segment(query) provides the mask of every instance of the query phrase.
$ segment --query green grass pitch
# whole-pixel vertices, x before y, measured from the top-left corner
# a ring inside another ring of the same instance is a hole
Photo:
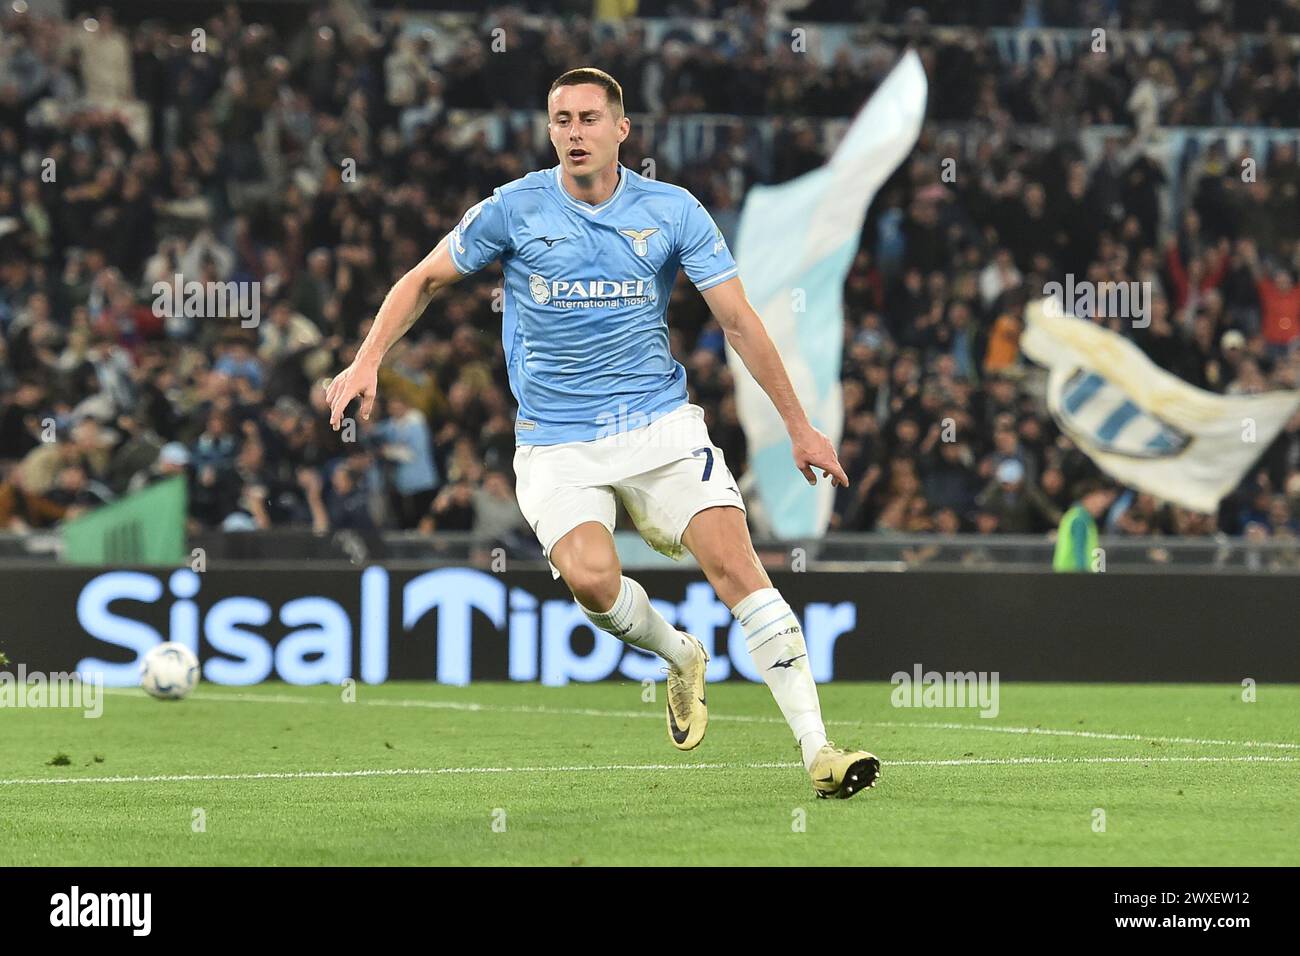
[[[27,865],[777,864],[1292,865],[1300,864],[1300,815],[1294,811],[1300,772],[1300,687],[1262,685],[1253,703],[1235,686],[1002,684],[999,716],[983,720],[975,710],[894,708],[888,684],[834,683],[820,690],[832,740],[873,750],[885,763],[878,786],[847,801],[816,800],[790,736],[765,687],[738,683],[710,686],[711,725],[702,746],[686,755],[670,747],[664,725],[662,684],[652,704],[637,683],[551,687],[481,683],[463,688],[407,683],[356,687],[356,702],[343,702],[340,688],[269,685],[237,689],[203,685],[184,702],[157,702],[136,691],[108,691],[99,720],[72,710],[0,709],[0,866]]]

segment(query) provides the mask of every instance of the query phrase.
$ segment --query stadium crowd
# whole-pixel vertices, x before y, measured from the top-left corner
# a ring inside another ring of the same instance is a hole
[[[289,35],[242,19],[234,6],[203,24],[205,52],[195,54],[189,29],[155,22],[124,28],[104,9],[91,24],[8,13],[0,22],[0,531],[48,527],[172,474],[188,479],[192,529],[262,528],[472,530],[494,539],[527,532],[512,493],[513,409],[498,332],[497,276],[473,277],[437,299],[381,370],[379,415],[339,434],[329,429],[321,382],[349,362],[386,290],[495,186],[554,161],[522,132],[496,150],[454,110],[541,106],[549,79],[573,65],[595,62],[624,80],[629,112],[657,115],[702,111],[800,118],[775,137],[774,182],[820,165],[827,148],[804,117],[853,114],[898,52],[818,65],[762,43],[693,45],[685,35],[649,50],[642,30],[577,30],[509,11],[494,15],[512,41],[495,55],[478,35],[448,47],[337,2]],[[1155,294],[1148,329],[1111,315],[1093,318],[1132,338],[1160,365],[1201,387],[1228,394],[1300,387],[1299,165],[1294,147],[1278,146],[1252,182],[1225,145],[1206,150],[1188,172],[1174,222],[1161,219],[1166,172],[1141,146],[1152,123],[1300,125],[1293,4],[1286,3],[1252,48],[1215,19],[1188,24],[1199,38],[1150,55],[1002,63],[976,31],[940,41],[906,10],[898,13],[928,65],[932,127],[876,198],[846,288],[843,462],[852,482],[836,494],[835,531],[1041,533],[1055,527],[1078,482],[1097,472],[1052,423],[1018,343],[1026,300],[1061,275],[1149,283]],[[1200,515],[1126,492],[1105,521],[1111,533],[1293,537],[1300,528],[1300,414],[1216,515]],[[671,344],[733,472],[744,476],[746,453],[720,330],[683,276],[670,301]],[[679,170],[659,161],[658,176],[688,187],[711,209],[733,209],[760,172],[738,140]],[[240,282],[257,289],[256,319],[174,307],[189,282]],[[1066,129],[1096,122],[1132,126],[1091,163]],[[987,126],[952,178],[941,173],[955,148],[942,123],[969,121]],[[1051,146],[1031,145],[1007,133],[1011,122],[1057,127]],[[723,5],[732,23],[763,22],[759,4]],[[634,130],[621,158],[638,169],[647,147]]]

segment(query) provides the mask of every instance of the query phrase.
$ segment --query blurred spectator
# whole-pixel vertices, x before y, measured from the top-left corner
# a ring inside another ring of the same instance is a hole
[[[417,409],[410,407],[400,396],[387,399],[387,417],[378,423],[374,435],[379,444],[380,456],[392,466],[392,481],[396,498],[395,505],[400,527],[404,529],[414,528],[432,503],[440,482],[440,476],[434,461],[428,426],[424,415]]]
[[[473,531],[475,518],[474,497],[474,489],[467,481],[458,480],[443,488],[437,495],[430,510],[422,519],[419,526],[420,531],[427,534],[436,531]]]
[[[324,499],[330,528],[338,530],[373,530],[375,524],[369,510],[369,498],[364,487],[351,467],[346,464],[337,465],[331,475],[329,490]]]
[[[515,533],[530,530],[519,508],[510,479],[503,471],[494,469],[486,472],[482,486],[474,491],[473,512],[473,530],[489,541],[505,541],[513,539]]]

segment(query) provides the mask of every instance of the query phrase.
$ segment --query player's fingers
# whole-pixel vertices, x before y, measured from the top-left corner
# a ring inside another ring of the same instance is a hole
[[[328,384],[326,391],[326,398],[332,412],[337,411],[338,398],[346,383],[346,375],[339,375],[331,379]]]
[[[340,425],[343,413],[353,396],[344,390],[340,389],[335,395],[334,399],[331,405],[331,425],[333,429],[337,431]]]
[[[361,410],[362,416],[364,420],[369,420],[376,396],[376,391],[362,394],[363,401]]]
[[[810,485],[816,485],[817,478],[810,465],[804,464],[799,469],[803,474]]]
[[[848,488],[848,481],[846,473],[836,458],[830,473],[832,475],[833,481],[841,487]]]

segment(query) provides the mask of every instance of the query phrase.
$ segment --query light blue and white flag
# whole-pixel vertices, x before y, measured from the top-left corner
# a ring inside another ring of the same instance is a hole
[[[756,186],[747,193],[739,224],[736,257],[744,287],[782,357],[797,393],[813,423],[838,447],[843,417],[840,377],[843,331],[843,284],[856,252],[868,207],[878,189],[912,149],[919,134],[925,110],[928,84],[916,52],[906,53],[855,118],[828,164],[780,186]],[[828,481],[811,489],[791,461],[791,443],[781,418],[729,345],[728,364],[735,371],[737,412],[746,435],[757,491],[776,535],[785,538],[821,536],[829,522],[834,496]]]
[[[1106,473],[1126,485],[1199,512],[1213,513],[1300,406],[1300,392],[1287,390],[1254,395],[1219,395],[1196,388],[1155,365],[1133,342],[1103,327],[1059,312],[1044,301],[1029,305],[1021,347],[1028,357],[1048,368],[1047,405],[1061,430]]]

